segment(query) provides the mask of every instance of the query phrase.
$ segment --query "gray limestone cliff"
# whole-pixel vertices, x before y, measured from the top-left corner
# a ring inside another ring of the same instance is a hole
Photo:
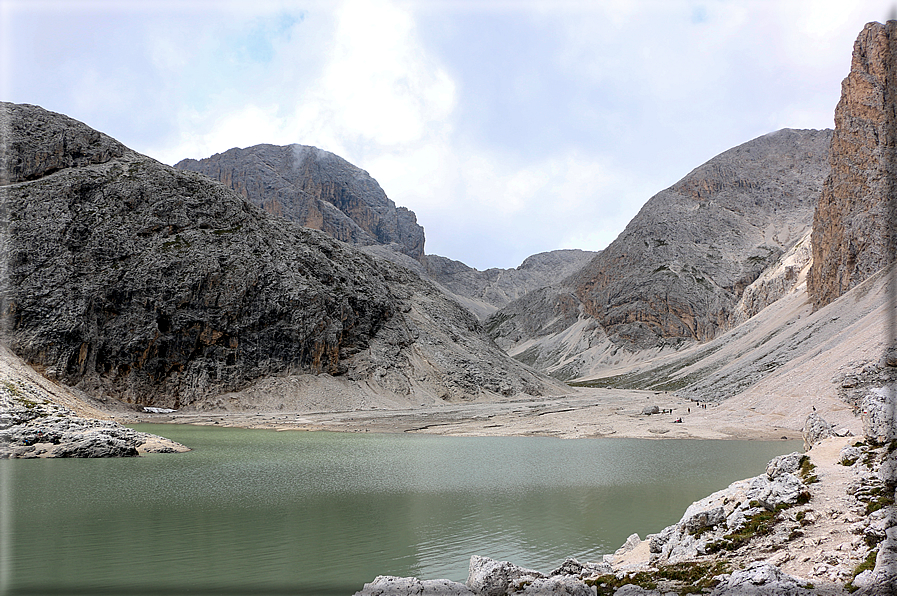
[[[556,391],[558,387],[509,358],[488,339],[475,317],[409,270],[360,252],[324,234],[262,211],[228,188],[200,174],[171,168],[137,153],[76,120],[32,106],[3,104],[2,190],[0,296],[3,343],[44,374],[95,396],[110,396],[133,403],[171,407],[201,406],[218,394],[242,389],[257,379],[286,374],[324,374],[368,384],[387,392],[408,394],[421,385],[438,398],[459,399],[486,394],[542,393]]]
[[[202,160],[185,159],[174,166],[178,169],[198,172],[220,181],[254,204],[275,215],[281,216],[309,228],[320,230],[342,241],[360,245],[385,244],[419,261],[424,253],[424,230],[417,222],[414,213],[390,200],[377,182],[366,172],[334,154],[314,147],[295,144],[286,146],[262,144],[243,149],[235,148]]]
[[[615,241],[580,270],[556,286],[529,294],[496,312],[485,323],[495,341],[528,363],[563,378],[574,377],[594,364],[576,356],[588,350],[599,351],[606,365],[621,364],[617,353],[671,348],[716,337],[790,288],[796,262],[782,280],[753,288],[747,303],[742,301],[746,289],[800,242],[810,229],[817,197],[828,171],[828,152],[832,131],[786,129],[757,138],[730,150],[701,165],[676,184],[651,198]]]
[[[679,182],[650,199],[617,239],[572,280],[577,296],[583,301],[585,311],[600,322],[610,336],[621,343],[639,347],[650,347],[660,338],[679,337],[705,342],[728,328],[732,310],[746,288],[809,230],[822,183],[828,173],[828,154],[831,131],[785,129],[758,138],[727,151],[692,171]]]
[[[824,306],[875,273],[894,258],[894,198],[896,192],[897,160],[894,153],[897,140],[897,116],[894,111],[897,100],[897,20],[884,23],[868,23],[854,44],[850,73],[842,83],[842,95],[835,112],[835,130],[831,144],[831,173],[825,182],[815,215],[813,231],[813,263],[808,280],[808,290],[816,308]]]

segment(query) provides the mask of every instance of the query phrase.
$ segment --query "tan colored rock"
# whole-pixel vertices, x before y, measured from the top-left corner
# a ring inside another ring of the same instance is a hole
[[[893,220],[893,206],[889,206],[888,197],[893,195],[895,160],[895,126],[894,103],[897,96],[896,59],[897,20],[886,23],[868,23],[855,42],[850,73],[842,83],[842,96],[835,113],[835,129],[831,146],[831,173],[826,181],[815,213],[812,238],[813,262],[808,279],[808,291],[816,309],[829,303],[879,270],[893,257],[893,241],[889,257],[888,242],[888,222]]]

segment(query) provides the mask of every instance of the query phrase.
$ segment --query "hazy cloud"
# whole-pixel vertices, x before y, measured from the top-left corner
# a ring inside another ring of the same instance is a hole
[[[262,142],[311,144],[338,154],[370,172],[394,201],[415,211],[427,234],[427,249],[481,268],[517,266],[528,254],[558,248],[600,249],[615,237],[646,200],[719,152],[781,127],[830,128],[855,37],[867,21],[885,19],[890,2],[689,0],[509,2],[495,1],[203,1],[185,2],[6,0],[0,4],[3,100],[37,104],[75,117],[168,164]]]

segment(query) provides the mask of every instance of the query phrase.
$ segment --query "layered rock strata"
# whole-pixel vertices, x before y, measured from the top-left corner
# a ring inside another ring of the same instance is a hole
[[[3,342],[43,373],[95,396],[110,396],[134,403],[166,407],[203,406],[218,394],[241,389],[261,378],[304,373],[333,375],[386,392],[409,396],[420,386],[437,399],[460,399],[488,394],[543,393],[559,389],[506,356],[489,339],[471,314],[408,270],[360,252],[324,234],[261,211],[228,188],[200,174],[171,168],[134,152],[78,121],[31,106],[3,104],[1,115],[6,133],[2,167],[4,203],[0,219],[2,253],[8,257],[0,274],[0,308]]]
[[[320,230],[342,241],[360,245],[385,244],[419,261],[424,253],[424,232],[412,211],[396,205],[369,174],[332,153],[310,146],[296,145],[279,146],[263,144],[243,149],[236,148],[201,160],[185,159],[174,166],[179,169],[199,172],[219,181],[265,211],[289,219],[309,228]]]
[[[835,112],[835,130],[831,143],[831,172],[823,187],[814,218],[813,235],[813,262],[808,281],[808,290],[816,308],[829,303],[873,274],[894,259],[895,238],[894,229],[895,215],[894,198],[897,193],[897,160],[894,153],[897,133],[897,21],[884,23],[868,23],[854,44],[850,73],[842,83],[842,95]]]

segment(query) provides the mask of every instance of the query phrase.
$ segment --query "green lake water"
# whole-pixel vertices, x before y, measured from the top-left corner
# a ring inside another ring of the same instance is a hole
[[[643,537],[677,521],[690,503],[739,479],[760,474],[771,457],[801,449],[800,442],[597,439],[572,440],[510,437],[465,438],[402,434],[363,434],[284,432],[207,427],[142,425],[138,428],[167,436],[195,449],[189,453],[102,460],[0,460],[0,594],[350,594],[379,574],[465,581],[470,555],[479,554],[548,572],[569,556],[591,561],[618,548],[633,531]]]

